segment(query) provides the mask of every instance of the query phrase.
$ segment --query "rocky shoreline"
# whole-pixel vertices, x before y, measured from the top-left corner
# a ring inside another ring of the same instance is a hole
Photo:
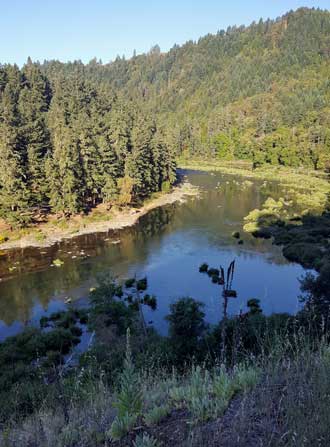
[[[116,230],[132,226],[143,216],[153,209],[177,202],[184,202],[188,196],[198,196],[198,188],[192,185],[189,182],[185,181],[172,189],[169,193],[163,194],[149,201],[139,208],[128,208],[124,210],[119,210],[111,211],[111,218],[93,222],[86,222],[82,219],[77,229],[76,222],[71,225],[68,220],[68,227],[64,229],[47,224],[42,224],[38,226],[39,234],[42,234],[42,239],[36,236],[35,231],[27,234],[18,239],[6,241],[0,245],[0,251],[8,250],[18,248],[36,247],[41,248],[49,247],[65,239],[70,239],[79,236],[87,234],[106,232],[110,230]]]

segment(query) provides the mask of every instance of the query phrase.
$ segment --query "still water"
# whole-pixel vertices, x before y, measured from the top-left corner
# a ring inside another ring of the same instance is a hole
[[[86,305],[88,301],[88,290],[96,284],[98,274],[112,274],[122,279],[136,275],[148,277],[148,293],[157,295],[157,311],[145,309],[145,317],[162,333],[167,332],[164,316],[168,314],[169,304],[181,296],[190,296],[205,303],[206,319],[212,324],[220,320],[222,311],[221,289],[197,270],[203,261],[218,269],[221,264],[226,269],[232,260],[236,260],[233,288],[238,292],[237,298],[230,299],[228,310],[229,314],[238,314],[249,298],[260,298],[264,313],[281,312],[295,313],[299,308],[298,296],[300,292],[299,279],[305,272],[301,266],[286,261],[281,253],[281,249],[272,245],[270,241],[256,239],[242,232],[243,219],[252,209],[260,207],[269,195],[275,198],[281,197],[281,188],[276,183],[246,182],[240,178],[216,173],[204,173],[192,171],[183,171],[190,182],[200,187],[201,196],[189,198],[184,204],[177,203],[153,210],[134,226],[120,231],[82,236],[59,243],[48,249],[31,248],[11,251],[0,256],[0,340],[17,333],[26,325],[38,322],[40,316],[65,308],[65,301],[69,298],[78,305]],[[238,245],[238,241],[231,236],[234,231],[240,231],[244,245]],[[61,259],[65,263],[59,268],[51,266],[54,259]]]

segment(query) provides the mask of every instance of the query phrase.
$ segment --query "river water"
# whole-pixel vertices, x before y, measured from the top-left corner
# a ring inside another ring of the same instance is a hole
[[[80,306],[87,305],[89,289],[97,284],[97,275],[111,273],[121,280],[135,275],[148,277],[148,293],[157,295],[157,310],[145,309],[146,321],[151,323],[162,333],[166,333],[166,322],[164,318],[168,313],[170,303],[183,296],[190,296],[204,303],[207,322],[217,323],[222,315],[221,289],[212,283],[207,275],[198,273],[199,264],[206,262],[217,269],[221,264],[226,269],[232,260],[236,259],[236,264],[233,287],[239,295],[229,301],[228,314],[236,314],[245,309],[248,298],[259,298],[265,313],[280,312],[295,313],[299,308],[299,279],[305,272],[301,266],[289,262],[282,256],[280,247],[273,246],[271,242],[254,238],[242,232],[243,218],[253,209],[259,207],[270,196],[276,198],[281,196],[281,187],[276,183],[258,181],[248,182],[238,177],[214,173],[204,173],[193,171],[183,171],[189,181],[200,188],[200,197],[191,197],[183,204],[178,203],[159,208],[142,217],[134,227],[107,233],[87,235],[64,241],[46,249],[29,248],[2,253],[0,257],[0,340],[17,333],[26,325],[37,323],[40,317],[66,307],[66,300]],[[238,245],[238,241],[231,236],[234,231],[240,231],[244,245]],[[65,263],[60,267],[51,266],[54,259],[61,259]]]

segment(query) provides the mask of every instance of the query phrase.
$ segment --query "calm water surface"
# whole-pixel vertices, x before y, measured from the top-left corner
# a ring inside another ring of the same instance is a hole
[[[238,298],[229,300],[229,313],[234,314],[245,308],[248,298],[259,298],[265,313],[280,312],[296,312],[299,308],[297,297],[300,292],[298,278],[304,275],[304,269],[299,265],[287,262],[282,255],[279,247],[272,246],[270,241],[258,240],[242,232],[243,218],[253,209],[261,206],[267,197],[281,197],[281,188],[276,184],[258,181],[248,183],[239,178],[216,173],[185,172],[190,182],[201,187],[201,197],[189,199],[185,204],[175,204],[154,210],[142,218],[136,226],[120,231],[83,236],[57,244],[49,249],[37,249],[33,248],[10,251],[0,257],[0,340],[21,330],[25,325],[37,323],[41,315],[48,314],[65,307],[65,301],[69,296],[75,304],[84,305],[88,304],[88,291],[96,282],[97,275],[111,272],[120,278],[126,278],[136,274],[140,276],[147,275],[149,285],[148,292],[157,295],[158,304],[157,311],[145,310],[146,320],[151,321],[160,332],[167,332],[164,317],[168,312],[169,304],[181,296],[191,296],[205,303],[206,318],[211,323],[216,323],[221,318],[222,306],[219,286],[213,285],[208,277],[197,272],[199,266],[203,261],[214,267],[222,265],[226,268],[236,258],[236,267],[233,287],[238,293]],[[231,235],[236,230],[241,232],[245,245],[239,245]],[[51,267],[53,260],[58,258],[65,262],[61,268]]]

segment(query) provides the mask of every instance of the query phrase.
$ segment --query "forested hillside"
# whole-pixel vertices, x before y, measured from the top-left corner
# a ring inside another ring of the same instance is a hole
[[[257,164],[264,162],[293,166],[305,165],[314,168],[324,168],[330,163],[330,85],[329,81],[330,63],[330,12],[303,8],[275,20],[260,21],[248,27],[231,27],[214,35],[208,35],[195,42],[191,41],[180,47],[175,45],[168,53],[161,53],[159,47],[154,47],[149,53],[126,60],[119,57],[112,63],[103,65],[94,60],[85,66],[79,61],[67,64],[52,61],[44,64],[43,69],[52,80],[60,74],[74,73],[97,82],[104,81],[113,89],[127,98],[132,98],[145,110],[154,114],[160,127],[165,129],[168,142],[174,146],[179,154],[219,157],[252,159]]]
[[[264,163],[325,169],[330,168],[330,12],[303,8],[275,20],[260,21],[249,26],[233,27],[180,46],[175,45],[168,53],[162,53],[157,45],[149,53],[126,59],[118,57],[113,63],[104,64],[93,59],[89,64],[48,61],[41,64],[29,62],[22,68],[6,65],[0,66],[0,201],[1,215],[12,220],[29,221],[36,210],[44,209],[69,214],[89,209],[100,202],[126,204],[166,187],[174,181],[174,155],[189,157],[209,157],[219,159],[250,159],[256,166]]]

